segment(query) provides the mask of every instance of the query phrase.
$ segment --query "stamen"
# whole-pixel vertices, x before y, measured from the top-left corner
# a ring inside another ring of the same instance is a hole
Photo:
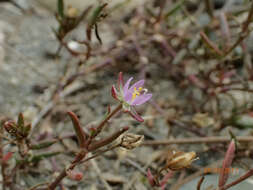
[[[132,95],[132,99],[133,101],[136,97],[136,93],[133,93]]]
[[[143,92],[145,95],[148,91],[149,90],[145,88],[144,90],[143,88]]]
[[[137,91],[137,89],[135,86],[134,91],[132,94],[132,100],[134,100],[138,95],[139,97],[143,89],[142,87],[139,87]]]

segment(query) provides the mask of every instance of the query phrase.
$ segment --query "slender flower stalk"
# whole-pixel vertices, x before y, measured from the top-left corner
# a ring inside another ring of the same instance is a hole
[[[151,99],[152,95],[151,93],[147,93],[148,89],[143,88],[145,81],[146,80],[140,80],[135,83],[131,86],[130,85],[130,84],[133,79],[133,77],[129,78],[125,84],[124,85],[122,72],[119,73],[118,82],[118,91],[114,85],[113,84],[111,91],[113,97],[117,100],[121,102],[124,111],[128,113],[135,119],[140,122],[144,121],[140,115],[135,111],[134,106],[138,106],[143,104]]]

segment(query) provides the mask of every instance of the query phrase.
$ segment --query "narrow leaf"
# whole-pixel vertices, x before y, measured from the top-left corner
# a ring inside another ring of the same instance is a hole
[[[229,172],[228,171],[231,165],[235,155],[235,142],[236,141],[232,140],[227,150],[225,157],[223,161],[222,169],[219,177],[219,187],[223,187],[226,183],[229,175]]]
[[[130,115],[132,117],[136,120],[140,122],[144,122],[144,119],[136,112],[134,108],[132,108],[130,112],[129,110],[128,112]]]
[[[58,13],[61,18],[64,18],[64,0],[58,0],[57,3],[58,9]]]
[[[40,149],[47,148],[56,143],[57,141],[58,140],[54,140],[52,141],[48,141],[37,144],[31,145],[30,148],[34,150],[36,149]]]
[[[30,162],[38,162],[42,160],[43,159],[52,157],[57,155],[61,153],[62,152],[51,152],[49,153],[43,153],[38,155],[34,155],[30,160]]]
[[[156,185],[154,177],[151,172],[149,168],[147,171],[147,175],[146,173],[148,181],[151,186],[154,187]]]
[[[22,113],[20,113],[18,117],[18,122],[17,123],[19,128],[22,130],[24,129],[24,118]]]
[[[179,1],[176,3],[175,4],[165,15],[165,18],[167,18],[171,15],[175,13],[178,9],[180,9],[183,4],[185,1],[186,0],[183,0]]]
[[[173,171],[170,171],[166,174],[165,175],[160,182],[160,184],[161,190],[164,190],[166,187],[168,181],[173,175],[174,174]]]
[[[92,28],[96,23],[100,15],[100,14],[102,11],[107,5],[107,3],[106,3],[102,5],[99,5],[98,8],[97,6],[93,12],[91,17],[90,22],[87,29],[86,34],[88,40],[91,40],[91,32]]]
[[[79,146],[82,148],[84,148],[86,144],[86,135],[81,126],[79,120],[76,115],[72,112],[68,112],[68,114],[71,118],[74,129],[78,139]]]

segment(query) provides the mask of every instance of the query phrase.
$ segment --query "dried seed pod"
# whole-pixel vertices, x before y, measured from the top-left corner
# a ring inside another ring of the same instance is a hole
[[[69,5],[67,8],[67,13],[66,13],[69,18],[77,18],[79,14],[78,9],[75,8]]]
[[[130,133],[126,133],[128,134],[123,134],[121,138],[121,142],[120,146],[127,149],[133,149],[139,146],[142,142],[144,138],[144,136],[142,135],[138,135]]]
[[[191,152],[173,151],[169,151],[169,155],[168,156],[166,165],[164,169],[166,169],[168,168],[172,170],[181,170],[181,169],[189,167],[194,160],[196,160],[196,154],[195,152]]]
[[[20,114],[18,120],[18,122],[17,123],[11,120],[5,122],[3,125],[6,131],[12,136],[16,138],[16,140],[21,140],[27,137],[29,134],[31,128],[31,124],[29,124],[25,125],[24,122],[23,116],[24,115]]]

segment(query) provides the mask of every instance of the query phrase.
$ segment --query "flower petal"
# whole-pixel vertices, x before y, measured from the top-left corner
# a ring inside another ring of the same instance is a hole
[[[135,87],[136,88],[138,89],[138,88],[143,86],[145,82],[145,80],[140,80],[138,81],[131,86],[129,90],[129,91],[133,91]]]
[[[139,96],[135,99],[134,100],[131,104],[132,105],[140,105],[148,101],[152,96],[152,94],[150,93],[146,94],[143,94]]]
[[[124,91],[124,98],[126,102],[130,103],[132,99],[132,95],[134,91],[134,87],[135,88],[139,89],[138,88],[143,86],[145,81],[146,80],[142,80],[138,81],[129,88],[128,90]]]
[[[132,76],[131,78],[129,78],[123,88],[123,91],[124,95],[127,93],[129,86],[133,78]]]
[[[133,94],[132,96],[133,92],[133,91],[128,90],[125,94],[124,96],[124,100],[128,103],[130,104],[132,99]]]

